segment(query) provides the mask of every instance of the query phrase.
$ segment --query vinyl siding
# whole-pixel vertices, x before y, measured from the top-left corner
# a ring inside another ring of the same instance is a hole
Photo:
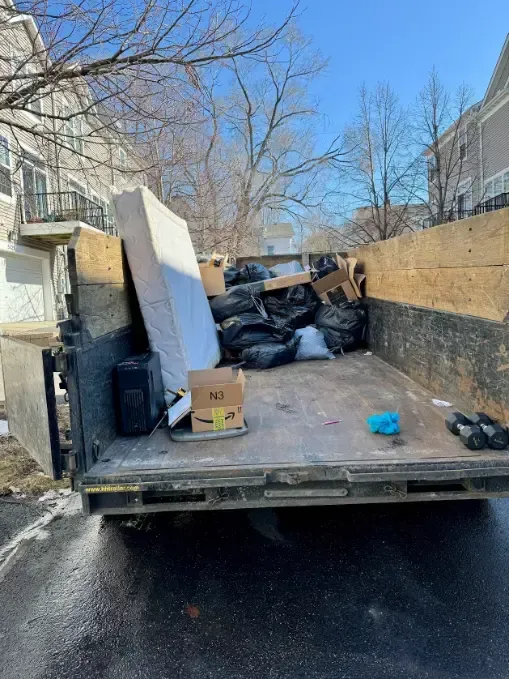
[[[486,180],[509,167],[509,102],[497,110],[483,122],[482,135],[484,167],[484,179]]]

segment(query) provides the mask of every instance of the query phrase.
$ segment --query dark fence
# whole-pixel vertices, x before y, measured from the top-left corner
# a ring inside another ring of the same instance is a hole
[[[117,235],[116,229],[112,226],[107,224],[104,213],[103,207],[87,197],[75,191],[67,191],[69,192],[25,194],[21,197],[20,205],[21,211],[21,222],[26,223],[40,223],[74,221],[80,221],[111,235]]]
[[[474,216],[486,213],[507,207],[509,207],[509,193],[505,192],[480,203],[474,208],[469,210],[465,209],[460,209],[448,211],[442,218],[437,215],[426,218],[422,221],[423,228],[429,228],[443,223],[452,222]]]

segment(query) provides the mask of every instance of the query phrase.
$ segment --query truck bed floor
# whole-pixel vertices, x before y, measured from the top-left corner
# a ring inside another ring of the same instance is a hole
[[[375,356],[367,356],[360,350],[330,361],[296,362],[288,366],[265,371],[248,371],[245,395],[245,417],[249,426],[248,435],[217,441],[178,443],[171,441],[167,428],[156,431],[150,439],[146,436],[117,438],[85,476],[86,482],[132,474],[147,475],[152,471],[193,471],[224,467],[249,468],[374,462],[378,463],[409,462],[464,458],[465,463],[494,458],[507,461],[507,453],[488,450],[476,452],[469,450],[445,429],[444,420],[447,411],[432,404],[432,394]],[[397,411],[401,414],[401,433],[397,436],[371,435],[365,419],[374,412]],[[337,424],[324,426],[323,422],[334,419],[343,420]]]

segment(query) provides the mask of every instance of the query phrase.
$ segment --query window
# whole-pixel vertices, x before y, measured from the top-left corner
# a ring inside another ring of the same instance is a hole
[[[127,169],[127,155],[123,148],[119,148],[119,167],[123,170]]]
[[[0,193],[12,197],[12,185],[11,170],[10,153],[8,140],[6,137],[0,136]]]
[[[22,172],[23,194],[24,197],[23,204],[26,221],[42,221],[48,217],[48,205],[47,178],[44,163],[38,158],[28,153],[24,153],[22,160]]]
[[[63,129],[65,137],[64,143],[69,147],[80,153],[84,153],[84,142],[83,138],[84,130],[83,120],[82,116],[73,115],[69,105],[65,104],[62,109],[62,115],[66,118]]]
[[[87,198],[87,191],[85,186],[70,178],[68,180],[68,189],[69,191],[78,193],[81,196]]]
[[[461,133],[460,131],[459,140],[459,154],[460,160],[464,160],[467,159],[467,132],[466,127]]]
[[[38,92],[31,101],[27,103],[26,108],[35,115],[39,117],[42,115],[43,110],[42,101],[42,97],[40,92]],[[26,75],[35,74],[37,71],[37,67],[33,64],[26,64],[23,68],[23,73]],[[22,81],[27,84],[31,81],[26,81]]]
[[[268,245],[267,248],[267,254],[270,255],[274,255],[275,253],[275,246],[273,245]]]
[[[462,183],[458,188],[457,205],[458,219],[462,219],[471,216],[472,212],[472,191],[471,182],[472,181],[468,180]]]
[[[18,54],[11,44],[9,47],[9,75],[14,76],[20,76],[20,79],[13,80],[11,84],[13,91],[23,86],[30,84],[30,78],[21,78],[21,76],[29,76],[36,73],[38,69],[37,65],[33,63],[27,63],[25,57]],[[42,91],[35,94],[33,99],[25,104],[26,109],[38,117],[42,116],[43,108]]]
[[[503,193],[503,179],[502,175],[500,175],[493,180],[493,188],[494,196],[497,196]]]
[[[506,169],[493,176],[484,182],[484,200],[488,200],[505,193],[509,193],[509,168]]]

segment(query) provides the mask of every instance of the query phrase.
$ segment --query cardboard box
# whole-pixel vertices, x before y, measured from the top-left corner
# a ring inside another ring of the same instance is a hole
[[[296,285],[310,283],[311,281],[311,276],[310,272],[305,271],[299,273],[282,276],[263,281],[263,291],[270,291],[290,287]]]
[[[349,301],[354,301],[358,299],[355,291],[350,281],[347,271],[340,268],[315,282],[311,285],[321,300],[327,304],[331,303],[327,293],[336,288],[341,287],[345,295]]]
[[[341,269],[339,269],[327,275],[313,283],[312,286],[318,296],[340,286],[349,279],[347,272]]]
[[[226,288],[225,286],[224,273],[225,260],[223,260],[219,266],[215,266],[209,262],[210,263],[200,263],[199,266],[202,282],[207,296],[211,297],[219,295],[225,292]]]
[[[193,432],[215,431],[236,428],[243,426],[243,402],[245,377],[241,369],[235,377],[231,368],[218,368],[208,370],[190,371],[188,375],[189,386],[191,394],[191,423]]]

